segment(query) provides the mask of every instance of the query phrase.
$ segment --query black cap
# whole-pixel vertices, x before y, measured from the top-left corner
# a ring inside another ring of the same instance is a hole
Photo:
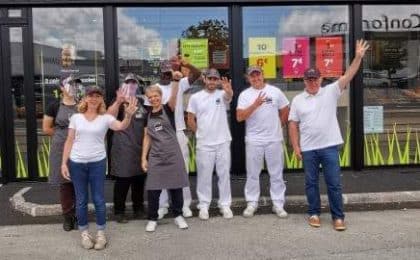
[[[104,96],[104,94],[102,88],[101,88],[97,86],[89,86],[85,88],[85,95],[88,96],[86,95],[98,94],[102,96]]]
[[[170,62],[168,61],[162,61],[160,65],[160,71],[161,73],[165,73],[172,72],[172,66]]]
[[[316,68],[311,68],[307,69],[304,73],[304,79],[316,79],[320,78],[321,74],[319,70]]]

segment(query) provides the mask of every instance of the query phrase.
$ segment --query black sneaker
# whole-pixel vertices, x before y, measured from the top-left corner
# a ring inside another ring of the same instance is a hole
[[[75,217],[73,216],[64,216],[63,229],[63,230],[68,232],[69,231],[73,230],[75,226],[75,222],[74,221]]]
[[[117,223],[119,223],[123,224],[128,223],[128,219],[126,218],[125,214],[117,214],[116,216],[115,214],[115,219]]]

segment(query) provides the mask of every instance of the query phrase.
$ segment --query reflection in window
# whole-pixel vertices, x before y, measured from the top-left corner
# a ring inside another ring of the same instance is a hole
[[[175,55],[180,55],[202,71],[211,67],[218,69],[222,76],[230,76],[230,59],[227,8],[221,7],[192,8],[184,7],[182,8],[118,8],[118,33],[120,78],[120,82],[127,73],[134,73],[140,76],[145,86],[158,82],[160,78],[159,64],[164,60],[168,60]],[[195,159],[195,143],[192,132],[190,135],[190,149],[189,172],[196,172]],[[198,79],[194,84],[192,89],[184,94],[184,108],[186,108],[190,95],[202,88],[201,83]],[[190,73],[186,67],[180,67],[185,77]]]
[[[159,63],[163,60],[167,60],[176,55],[181,55],[197,68],[204,69],[215,66],[223,75],[229,74],[229,57],[227,8],[213,7],[209,8],[118,8],[118,29],[120,72],[122,78],[124,74],[131,72],[137,74],[143,78],[147,84],[154,83],[159,80]]]
[[[330,83],[338,78],[345,70],[349,60],[348,53],[348,8],[344,6],[328,6],[280,6],[246,7],[243,12],[243,46],[244,66],[258,65],[263,68],[265,78],[268,83],[278,87],[283,91],[290,101],[304,89],[303,78],[303,72],[310,67],[317,67],[321,72],[324,79],[323,84]],[[350,166],[350,134],[349,111],[349,94],[347,89],[338,102],[338,119],[342,134],[345,142],[340,155],[341,166]],[[285,167],[290,169],[302,167],[301,162],[296,159],[287,137],[287,131],[284,131],[285,141]]]
[[[390,5],[386,6],[363,6],[363,28],[366,39],[370,40],[371,48],[368,52],[364,61],[363,77],[364,93],[364,104],[365,164],[370,166],[385,165],[414,164],[420,163],[420,150],[418,134],[420,127],[420,121],[418,115],[420,111],[420,29],[418,25],[420,21],[420,5]]]
[[[35,82],[34,89],[36,101],[36,109],[38,124],[38,132],[41,133],[41,121],[45,110],[48,105],[60,98],[59,81],[71,75],[74,75],[80,78],[84,86],[95,85],[104,88],[105,81],[104,74],[104,46],[103,23],[102,8],[33,8],[33,15],[34,59],[34,66]],[[49,139],[39,134],[38,143],[38,166],[40,177],[46,177],[48,173],[48,167]],[[79,96],[83,94],[83,89],[80,90]]]

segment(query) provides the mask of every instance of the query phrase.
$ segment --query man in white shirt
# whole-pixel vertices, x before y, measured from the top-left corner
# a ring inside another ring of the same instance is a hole
[[[195,134],[197,142],[196,151],[197,177],[197,194],[199,202],[198,206],[200,219],[206,220],[210,217],[208,211],[212,198],[212,179],[214,166],[218,177],[219,198],[218,205],[220,211],[224,218],[229,219],[234,216],[230,208],[231,202],[230,170],[231,162],[230,144],[232,140],[227,118],[227,110],[232,99],[233,93],[230,81],[224,77],[220,80],[220,73],[215,69],[211,68],[207,72],[203,80],[205,85],[204,89],[192,95],[189,101],[187,110],[188,114],[188,126]],[[221,83],[222,89],[217,89]]]
[[[171,93],[172,69],[179,70],[182,66],[187,68],[191,72],[179,80],[179,87],[174,115],[175,113],[175,122],[177,138],[181,149],[186,167],[188,169],[189,152],[188,143],[188,139],[184,132],[186,128],[184,117],[184,107],[183,96],[184,92],[191,88],[192,83],[196,81],[201,75],[201,71],[196,68],[192,65],[183,60],[178,57],[173,57],[170,62],[168,61],[163,61],[160,66],[160,71],[161,75],[159,83],[157,85],[162,89],[162,104],[166,104],[169,100]],[[161,220],[168,212],[169,205],[168,198],[168,194],[166,190],[162,190],[160,197],[158,215]],[[192,211],[190,210],[191,198],[191,192],[189,187],[185,187],[183,190],[184,203],[183,208],[183,217],[192,217]],[[145,105],[151,106],[146,98]]]
[[[270,194],[273,205],[272,210],[278,217],[283,218],[287,217],[287,213],[284,209],[286,187],[283,178],[283,140],[282,125],[287,123],[289,108],[289,102],[286,97],[280,89],[271,85],[265,83],[263,73],[260,67],[256,66],[250,66],[247,71],[248,80],[251,86],[243,91],[239,95],[236,114],[238,122],[246,121],[246,127],[245,141],[246,145],[246,160],[247,178],[245,186],[245,198],[247,202],[247,206],[243,213],[243,217],[252,217],[257,209],[260,193],[259,177],[263,164],[264,156],[270,177]]]
[[[345,230],[341,182],[338,147],[343,141],[340,131],[336,114],[337,103],[342,93],[357,72],[359,68],[366,51],[370,47],[365,40],[359,40],[356,46],[356,55],[351,64],[343,76],[333,83],[321,88],[322,78],[319,69],[311,68],[305,71],[304,76],[304,81],[305,87],[304,92],[296,96],[292,102],[289,118],[289,133],[294,151],[298,158],[302,160],[305,173],[305,187],[308,204],[308,222],[311,227],[320,227],[321,223],[319,217],[321,213],[321,208],[319,188],[319,166],[322,166],[325,181],[327,185],[327,190],[330,210],[333,221],[334,230],[341,231]]]

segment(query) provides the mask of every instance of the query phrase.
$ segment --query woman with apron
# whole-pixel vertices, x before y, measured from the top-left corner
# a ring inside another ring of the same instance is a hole
[[[147,174],[146,187],[148,198],[148,222],[146,226],[146,231],[151,232],[156,230],[158,216],[159,198],[163,188],[169,191],[172,201],[171,209],[175,219],[175,224],[181,229],[185,229],[189,227],[182,215],[183,199],[183,195],[182,188],[189,185],[182,153],[177,140],[174,119],[174,110],[176,103],[176,97],[178,90],[178,81],[183,75],[178,72],[174,72],[174,77],[175,82],[172,86],[171,96],[168,104],[162,105],[162,91],[157,85],[151,86],[146,90],[146,95],[152,107],[146,118],[146,126],[144,132],[144,136],[142,156],[142,168]]]
[[[130,97],[138,99],[138,109],[135,113],[128,128],[124,130],[113,132],[112,138],[111,155],[111,168],[110,173],[115,179],[113,194],[115,220],[119,223],[127,223],[128,221],[125,211],[125,205],[128,192],[131,186],[131,197],[133,213],[133,218],[138,218],[143,216],[144,190],[145,175],[141,168],[140,160],[143,138],[145,115],[146,110],[143,106],[143,99],[138,97],[140,91],[139,82],[135,74],[130,73],[125,77],[124,82],[117,92],[117,96],[115,102],[108,108],[107,112],[120,120],[124,117],[126,104]]]
[[[77,112],[76,100],[77,92],[80,88],[81,80],[72,76],[70,76],[63,80],[61,85],[62,99],[50,104],[47,108],[43,118],[42,126],[44,135],[45,134],[52,137],[49,158],[49,182],[54,185],[59,185],[60,200],[62,208],[62,212],[64,219],[63,224],[63,228],[66,232],[76,228],[75,205],[75,194],[73,184],[72,182],[64,179],[61,175],[61,162],[64,144],[67,136],[69,122],[69,118],[75,113]]]

